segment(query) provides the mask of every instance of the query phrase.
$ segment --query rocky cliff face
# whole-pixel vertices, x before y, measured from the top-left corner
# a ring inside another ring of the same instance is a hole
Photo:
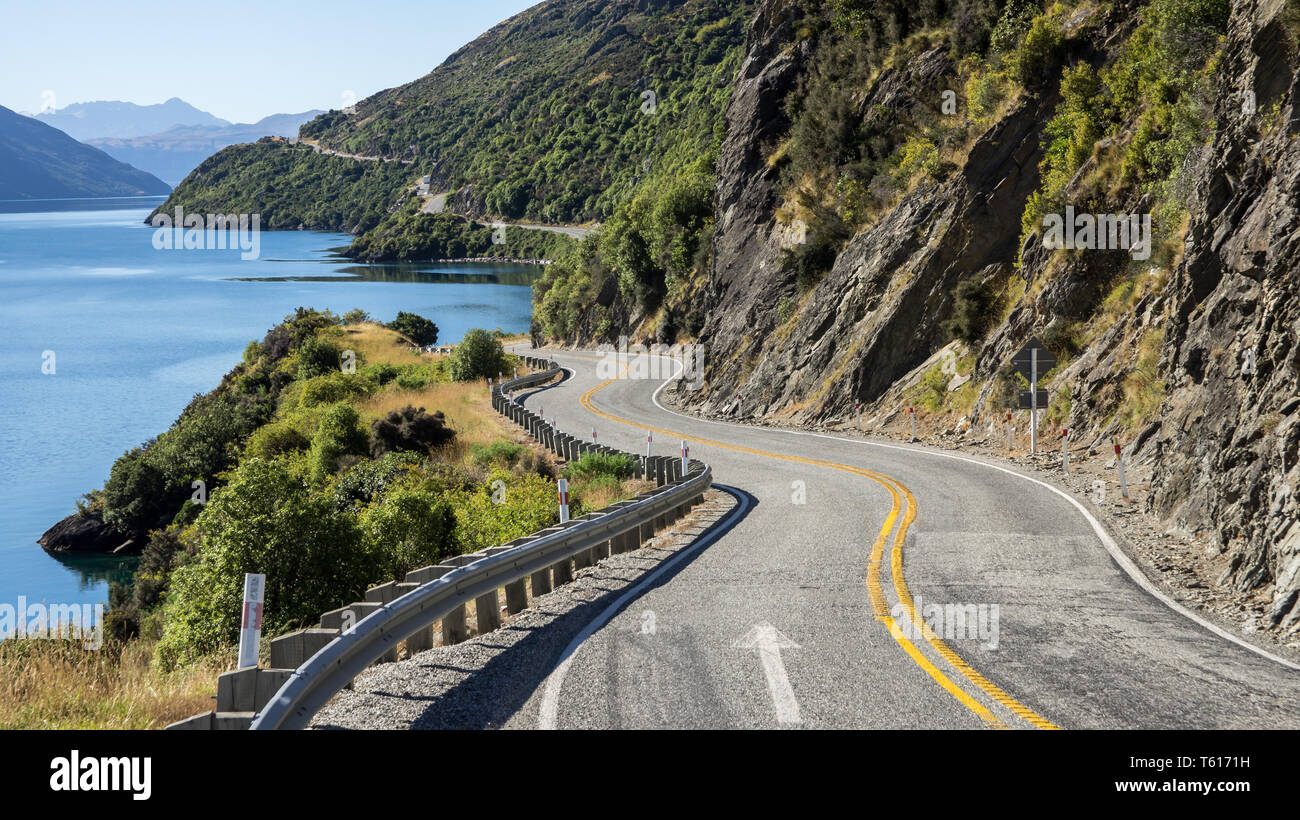
[[[961,437],[987,437],[1007,385],[1004,364],[1030,336],[1089,326],[1047,385],[1055,398],[1047,426],[1100,449],[1117,435],[1144,481],[1150,478],[1149,509],[1175,530],[1204,537],[1228,559],[1221,582],[1268,595],[1273,625],[1300,630],[1300,514],[1294,491],[1300,481],[1300,222],[1300,117],[1295,39],[1283,29],[1284,0],[1235,1],[1214,82],[1212,141],[1190,151],[1181,176],[1188,181],[1186,231],[1174,230],[1172,258],[1151,258],[1149,278],[1129,290],[1129,303],[1107,295],[1108,283],[1134,263],[1124,250],[1072,253],[1045,248],[1039,233],[1021,240],[1021,214],[1041,179],[1046,124],[1059,102],[1054,79],[1019,99],[978,135],[952,172],[916,185],[879,218],[847,241],[826,275],[803,295],[783,258],[791,227],[770,155],[789,124],[785,102],[798,88],[814,45],[798,36],[791,2],[768,0],[758,10],[729,108],[718,168],[712,267],[703,295],[707,317],[698,338],[707,348],[705,389],[681,398],[699,412],[817,424],[843,422],[859,399],[872,419],[889,420],[950,340],[955,288],[966,278],[989,282],[1013,294],[1006,314],[994,316],[979,342],[954,352],[969,357],[972,400],[950,419]],[[930,106],[953,82],[955,67],[941,46],[882,69],[860,98],[860,113]],[[1065,62],[1108,66],[1134,26],[1134,9],[1079,11],[1066,26]],[[1096,204],[1095,171],[1109,156],[1101,143],[1065,189],[1068,200]],[[1131,184],[1109,191],[1108,210],[1138,213],[1155,208],[1150,190]]]
[[[1300,110],[1296,105],[1300,82],[1295,55],[1288,50],[1279,17],[1284,5],[1280,0],[1261,0],[1234,4],[1226,64],[1216,95],[1217,130],[1198,180],[1182,264],[1175,271],[1170,290],[1171,306],[1161,366],[1171,388],[1150,446],[1154,463],[1152,509],[1185,530],[1209,532],[1213,549],[1228,552],[1229,564],[1221,581],[1245,590],[1272,585],[1272,622],[1288,630],[1300,624],[1300,508],[1295,495],[1300,480],[1300,286]]]

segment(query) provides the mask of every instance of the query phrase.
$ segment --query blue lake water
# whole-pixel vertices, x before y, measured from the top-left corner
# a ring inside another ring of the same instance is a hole
[[[139,198],[0,203],[0,602],[94,603],[106,600],[108,579],[130,575],[131,563],[116,559],[47,555],[35,542],[42,532],[75,509],[74,501],[83,493],[102,486],[116,457],[169,427],[194,394],[211,390],[240,359],[244,348],[299,305],[342,312],[357,306],[386,321],[402,309],[425,316],[440,326],[440,342],[454,342],[474,326],[524,333],[531,319],[530,284],[538,268],[504,264],[357,265],[336,255],[350,237],[316,232],[261,232],[259,259],[243,261],[239,250],[156,250],[145,217],[162,199]],[[52,352],[54,374],[42,372]]]

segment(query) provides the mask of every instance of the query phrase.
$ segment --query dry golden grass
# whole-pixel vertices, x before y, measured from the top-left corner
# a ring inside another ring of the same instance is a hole
[[[412,345],[405,337],[376,323],[368,322],[343,326],[338,342],[344,347],[356,351],[363,363],[385,363],[395,365],[418,364],[437,360],[443,357],[423,353],[411,349]]]
[[[458,441],[467,445],[474,443],[489,444],[501,438],[503,430],[498,416],[492,409],[489,399],[487,385],[483,382],[465,382],[437,383],[423,389],[385,391],[358,404],[358,411],[368,417],[378,417],[407,406],[423,407],[428,412],[442,411],[446,417],[448,425],[456,431]]]
[[[173,722],[214,709],[215,680],[224,670],[214,661],[165,675],[151,668],[153,642],[140,640],[108,645],[98,651],[87,651],[76,641],[35,640],[11,640],[0,643],[0,730],[19,729],[160,729]]]

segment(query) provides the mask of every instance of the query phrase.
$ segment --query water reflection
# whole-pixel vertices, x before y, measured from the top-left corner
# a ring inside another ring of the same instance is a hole
[[[393,283],[426,283],[489,284],[530,286],[541,276],[541,266],[512,263],[395,263],[391,264],[353,264],[340,267],[331,275],[307,275],[232,277],[227,281],[262,282],[296,282],[367,281]]]
[[[49,556],[78,577],[80,591],[87,592],[106,584],[115,583],[129,588],[139,561],[139,556],[118,556],[89,553],[47,552]]]

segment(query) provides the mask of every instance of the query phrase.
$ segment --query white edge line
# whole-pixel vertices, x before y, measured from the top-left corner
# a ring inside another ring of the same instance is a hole
[[[604,610],[589,622],[568,644],[561,655],[561,660],[544,682],[545,687],[539,709],[538,728],[544,730],[556,729],[559,696],[568,670],[582,644],[616,615],[635,597],[641,593],[641,588],[649,584],[678,563],[716,540],[729,529],[736,519],[748,511],[751,503],[740,492],[730,486],[714,484],[714,488],[727,492],[737,499],[738,505],[726,518],[713,525],[713,530],[708,536],[699,538],[687,548],[680,550],[649,574],[636,582]]]

